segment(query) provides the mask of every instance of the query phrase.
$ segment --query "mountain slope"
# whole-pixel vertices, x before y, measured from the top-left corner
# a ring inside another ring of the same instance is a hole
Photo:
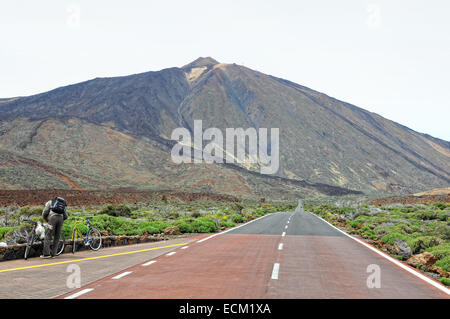
[[[203,187],[222,192],[238,193],[248,188],[248,194],[268,194],[276,180],[281,184],[274,188],[294,187],[296,192],[323,192],[324,188],[317,185],[335,185],[337,189],[351,189],[365,191],[389,191],[412,192],[450,185],[450,143],[414,131],[380,116],[292,82],[271,76],[234,64],[222,64],[211,58],[200,58],[182,67],[115,78],[98,78],[33,96],[4,100],[0,104],[0,158],[16,156],[37,161],[41,164],[63,170],[76,184],[61,180],[59,186],[88,188],[121,187],[125,186],[163,188]],[[170,161],[171,131],[180,126],[191,129],[195,119],[203,119],[203,128],[214,127],[221,128],[280,128],[280,168],[277,174],[281,179],[260,175],[258,165],[244,165],[249,171],[228,165],[175,165]],[[0,176],[6,188],[45,188],[46,185],[11,180]],[[5,158],[0,168],[8,166],[9,171],[2,176],[10,176],[16,167]],[[239,177],[243,179],[242,189],[232,186]],[[77,174],[90,177],[92,181],[76,178]],[[64,155],[56,155],[60,148],[64,148]],[[264,190],[257,190],[260,184],[265,184]],[[202,176],[211,172],[210,179]]]

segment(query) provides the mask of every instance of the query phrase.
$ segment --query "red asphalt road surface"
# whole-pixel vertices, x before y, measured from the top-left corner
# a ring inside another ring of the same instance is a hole
[[[312,214],[302,211],[271,214],[228,232],[216,235],[206,240],[189,243],[187,248],[173,250],[171,255],[165,254],[152,259],[153,263],[146,266],[141,263],[58,297],[63,298],[82,292],[77,298],[178,298],[183,299],[218,298],[412,298],[449,298],[448,294],[420,279],[341,233]],[[368,288],[367,279],[372,273],[367,271],[367,267],[374,264],[380,267],[380,288]]]

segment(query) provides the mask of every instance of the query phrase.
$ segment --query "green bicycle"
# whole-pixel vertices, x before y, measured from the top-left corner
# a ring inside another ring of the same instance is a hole
[[[84,219],[80,218],[72,218],[75,222],[73,227],[72,240],[72,253],[75,253],[76,249],[77,239],[78,235],[82,240],[85,246],[89,246],[92,250],[96,251],[100,249],[102,244],[102,238],[101,234],[99,230],[91,226],[90,222],[91,216]],[[79,230],[78,225],[85,224],[87,227],[86,232],[86,236],[83,236],[82,232]]]

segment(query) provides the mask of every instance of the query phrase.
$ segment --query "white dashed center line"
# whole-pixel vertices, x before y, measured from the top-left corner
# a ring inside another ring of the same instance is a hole
[[[175,252],[171,252],[165,255],[167,256],[171,256],[177,253]]]
[[[286,225],[285,228],[286,230],[288,227],[288,225]]]
[[[284,231],[282,234],[282,236],[283,238],[286,234]]]
[[[279,263],[275,263],[273,268],[272,277],[270,278],[274,279],[278,279],[278,275],[279,269],[280,264]]]
[[[154,260],[147,262],[141,265],[143,266],[147,266],[152,264],[156,262],[157,261]]]
[[[184,246],[179,249],[186,249],[190,246]]]
[[[283,243],[280,243],[278,247],[278,250],[282,250],[283,248]]]
[[[78,292],[74,294],[68,296],[63,299],[73,299],[78,297],[95,289],[91,288],[87,288],[89,289],[85,289]]]
[[[124,272],[112,278],[113,279],[119,279],[132,273],[132,271],[127,271],[129,272]]]

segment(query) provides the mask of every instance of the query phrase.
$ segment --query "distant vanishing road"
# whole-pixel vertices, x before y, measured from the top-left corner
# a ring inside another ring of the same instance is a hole
[[[91,260],[84,260],[72,263],[78,264],[84,277],[83,286],[77,289],[66,289],[66,279],[68,274],[65,270],[68,264],[2,272],[8,262],[0,264],[1,298],[17,290],[11,289],[7,292],[2,292],[4,282],[22,277],[29,278],[29,283],[43,281],[56,272],[61,279],[50,282],[54,286],[51,294],[42,297],[56,296],[60,292],[59,298],[248,298],[449,298],[449,290],[433,280],[435,286],[411,273],[347,236],[316,216],[299,209],[295,212],[282,212],[270,214],[227,232],[156,243],[121,247],[123,252],[151,247],[152,250]],[[368,288],[368,277],[373,275],[373,269],[379,269],[379,287]],[[85,256],[90,257],[100,254],[113,254],[113,249],[104,249]],[[75,258],[70,254],[62,258]],[[65,259],[53,259],[49,263]],[[39,297],[35,294],[27,297]],[[37,281],[36,276],[43,277]]]

